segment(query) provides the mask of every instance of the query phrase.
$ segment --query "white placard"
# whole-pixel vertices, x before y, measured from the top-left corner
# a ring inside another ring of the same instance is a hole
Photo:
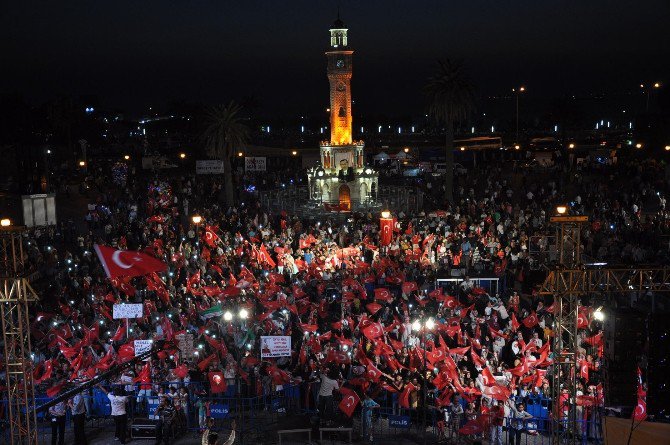
[[[196,174],[224,174],[224,166],[222,160],[196,160]]]
[[[180,351],[183,359],[189,359],[193,357],[194,349],[194,341],[193,334],[189,333],[183,333],[185,334],[180,334],[175,337],[178,342],[178,348]]]
[[[262,172],[266,171],[266,157],[245,157],[245,171],[250,172]]]
[[[143,317],[143,304],[113,304],[113,319],[139,318]]]
[[[291,336],[261,336],[261,358],[286,357],[291,357]]]
[[[150,350],[153,344],[152,340],[134,340],[134,344],[135,354],[136,357]],[[145,361],[149,359],[149,357],[148,356],[145,360]]]

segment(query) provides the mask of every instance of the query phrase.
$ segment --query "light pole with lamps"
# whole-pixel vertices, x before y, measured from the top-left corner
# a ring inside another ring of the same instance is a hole
[[[239,429],[240,443],[244,443],[244,432],[243,409],[241,401],[241,384],[239,378],[239,369],[235,372],[236,405],[237,403],[238,416],[240,416],[239,423],[238,421]],[[244,306],[238,311],[237,316],[242,321],[243,325],[249,317],[249,312]],[[223,317],[224,321],[231,323],[235,315],[230,310],[224,311]],[[236,360],[241,361],[242,357],[240,356]]]
[[[519,88],[513,88],[512,90],[516,95],[516,136],[515,143],[519,143],[519,97],[521,93],[525,92],[525,90],[526,90],[524,86],[520,86]]]
[[[427,411],[427,392],[428,388],[427,367],[427,351],[425,338],[426,330],[432,330],[435,325],[434,319],[431,317],[425,320],[425,315],[422,314],[420,318],[414,321],[412,325],[412,330],[421,330],[421,341],[423,345],[423,373],[422,375],[423,387],[423,443],[426,444]]]

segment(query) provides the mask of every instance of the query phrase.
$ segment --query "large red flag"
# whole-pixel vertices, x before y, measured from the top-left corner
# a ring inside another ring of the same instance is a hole
[[[490,397],[497,400],[503,401],[507,400],[511,396],[511,392],[508,388],[498,385],[491,386],[485,386],[482,391],[483,395]]]
[[[209,372],[208,375],[211,391],[213,394],[225,392],[227,389],[227,384],[222,372]]]
[[[106,273],[109,278],[115,278],[123,276],[130,277],[144,275],[154,272],[160,272],[167,270],[167,265],[161,261],[153,257],[143,253],[135,251],[128,251],[118,250],[111,247],[96,244],[94,247]]]
[[[383,335],[384,331],[379,323],[371,323],[361,330],[362,332],[368,339],[373,340]]]
[[[393,236],[393,219],[389,218],[380,218],[380,242],[381,246],[386,246],[390,244]]]
[[[351,417],[360,400],[359,396],[355,391],[344,387],[340,389],[341,394],[342,392],[343,397],[339,405],[339,409],[349,417]]]

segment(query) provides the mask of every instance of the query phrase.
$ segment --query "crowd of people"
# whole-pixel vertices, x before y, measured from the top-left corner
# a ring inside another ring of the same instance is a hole
[[[245,396],[267,395],[287,384],[298,385],[303,408],[317,410],[323,422],[332,422],[338,410],[349,417],[360,408],[368,436],[372,411],[378,405],[390,407],[396,413],[429,410],[441,433],[489,434],[499,445],[504,418],[515,432],[527,431],[525,401],[561,393],[558,411],[551,414],[561,419],[576,404],[581,419],[591,420],[602,401],[601,363],[604,343],[601,324],[593,318],[588,296],[581,300],[578,393],[552,387],[551,364],[557,352],[552,349],[555,302],[551,296],[539,295],[525,277],[533,260],[550,262],[549,239],[553,232],[547,221],[557,203],[568,203],[574,212],[591,214],[591,223],[583,237],[587,251],[596,257],[647,260],[667,254],[667,248],[645,241],[656,233],[668,234],[668,216],[662,196],[643,180],[633,192],[623,189],[612,192],[617,179],[605,177],[597,186],[581,184],[584,192],[570,195],[562,178],[515,188],[497,167],[484,167],[457,186],[455,204],[416,214],[396,213],[391,243],[381,244],[378,215],[353,212],[349,218],[300,219],[284,212],[270,215],[251,195],[243,194],[235,208],[220,205],[221,182],[197,177],[143,178],[131,170],[121,183],[113,181],[100,171],[98,201],[89,207],[85,231],[72,222],[32,231],[25,239],[26,253],[45,283],[40,300],[30,311],[34,361],[33,379],[40,391],[52,398],[72,382],[82,382],[135,356],[134,340],[166,340],[169,346],[109,383],[128,385],[130,412],[139,410],[145,397],[157,397],[186,416],[197,413],[201,430],[207,429],[207,403],[222,392],[239,391]],[[133,278],[108,279],[95,253],[96,244],[146,253],[166,263],[167,271]],[[261,358],[262,336],[290,336],[292,348],[291,357]],[[143,316],[126,320],[113,319],[113,304],[141,303]],[[457,287],[436,287],[436,276],[447,271],[463,279]],[[117,437],[124,443],[126,408],[116,407]],[[500,277],[505,284],[494,291],[469,276]],[[69,402],[74,416],[83,414],[81,400]],[[646,205],[659,207],[652,216],[641,212]],[[194,349],[182,346],[185,337],[193,338]]]

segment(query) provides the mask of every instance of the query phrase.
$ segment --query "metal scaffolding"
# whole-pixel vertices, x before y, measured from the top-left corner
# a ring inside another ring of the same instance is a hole
[[[579,442],[577,411],[574,400],[576,396],[578,363],[577,365],[579,343],[577,334],[579,297],[583,292],[580,286],[560,279],[561,274],[553,274],[546,287],[555,297],[553,350],[554,358],[551,368],[553,411],[561,423],[552,428],[552,444],[559,445]],[[558,216],[551,218],[551,222],[557,224],[557,244],[559,264],[559,269],[573,268],[581,263],[581,225],[589,220],[585,216]],[[563,394],[563,390],[567,390],[567,399]]]
[[[575,401],[577,381],[579,367],[577,362],[579,348],[578,331],[578,316],[579,298],[585,295],[623,293],[636,293],[640,295],[650,292],[670,292],[670,267],[623,267],[607,268],[602,265],[583,265],[581,257],[581,236],[582,224],[587,223],[588,218],[584,216],[557,216],[550,219],[557,225],[556,245],[559,263],[555,269],[549,271],[539,291],[539,295],[551,295],[555,298],[553,350],[556,355],[551,367],[553,411],[555,418],[559,423],[552,431],[552,445],[578,444],[582,439]],[[562,397],[562,390],[567,390],[567,394]]]
[[[30,332],[28,316],[28,302],[36,300],[37,296],[26,278],[29,271],[26,265],[22,239],[25,228],[16,226],[2,226],[0,232],[0,316],[4,348],[4,364],[6,371],[7,401],[7,420],[9,427],[9,445],[37,445],[36,417],[34,409],[34,392],[30,354]]]

